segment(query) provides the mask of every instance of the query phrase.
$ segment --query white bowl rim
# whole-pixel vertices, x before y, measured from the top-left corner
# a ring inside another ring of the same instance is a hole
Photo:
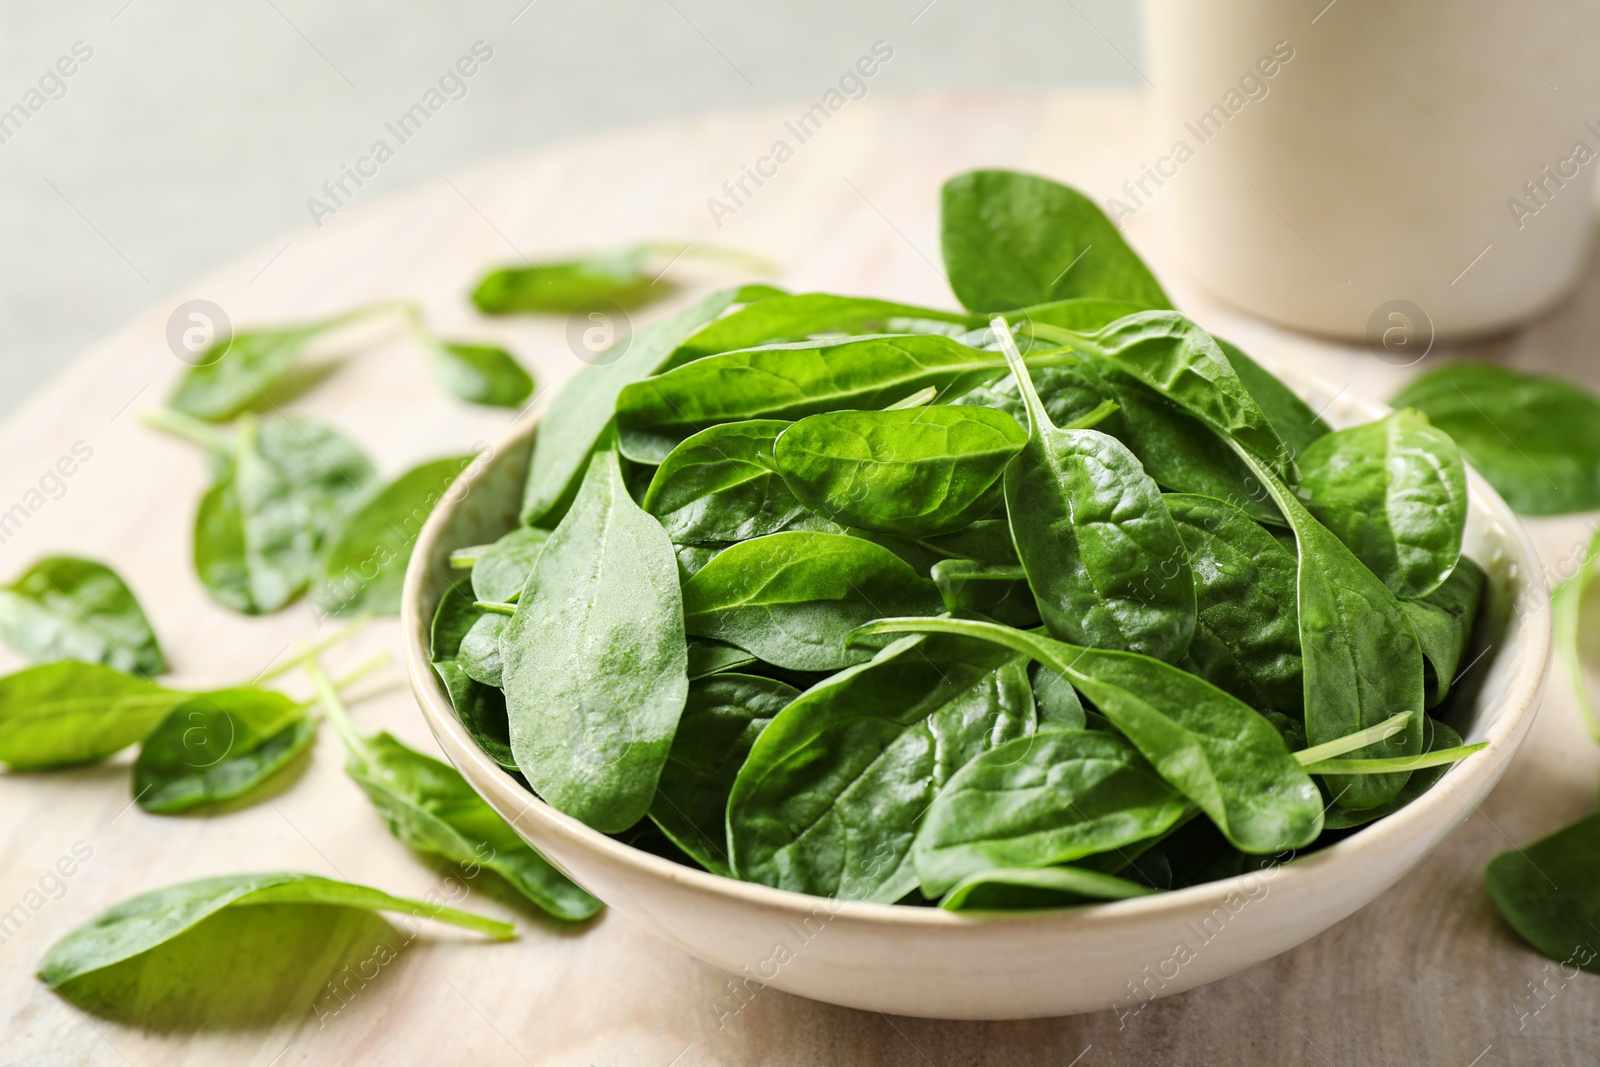
[[[441,692],[427,649],[432,620],[418,616],[428,559],[450,513],[482,473],[482,464],[471,465],[425,522],[408,565],[401,599],[406,672],[428,725],[452,763],[472,762],[474,775],[577,844],[642,873],[754,906],[808,915],[825,908],[833,917],[898,928],[967,929],[998,922],[1055,924],[1112,922],[1128,917],[1182,919],[1196,902],[1254,890],[1263,876],[1260,870],[1179,889],[1114,901],[1015,911],[951,911],[938,907],[844,901],[739,880],[683,865],[622,843],[549,806],[518,783],[471,739]],[[1469,466],[1469,488],[1504,529],[1508,549],[1523,572],[1513,610],[1529,628],[1529,648],[1507,685],[1504,703],[1515,707],[1487,730],[1487,747],[1454,763],[1431,788],[1400,810],[1369,823],[1338,842],[1277,866],[1272,877],[1300,883],[1318,878],[1323,870],[1357,854],[1407,837],[1412,823],[1426,821],[1427,813],[1453,801],[1467,782],[1493,780],[1516,752],[1515,735],[1526,733],[1537,710],[1553,647],[1549,593],[1539,578],[1538,555],[1520,521],[1494,489]],[[1392,409],[1335,386],[1324,378],[1255,357],[1280,378],[1345,399],[1380,416]],[[523,447],[548,405],[519,421],[495,443],[494,456],[509,447]]]

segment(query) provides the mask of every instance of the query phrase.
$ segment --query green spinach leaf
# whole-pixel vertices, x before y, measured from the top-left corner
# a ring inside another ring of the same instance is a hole
[[[741,542],[720,553],[683,585],[682,599],[686,632],[731,643],[776,666],[796,670],[834,670],[867,660],[871,653],[848,645],[849,634],[864,622],[890,615],[935,614],[943,609],[936,587],[887,549],[853,536],[810,532],[786,532]]]
[[[1010,171],[982,170],[962,174],[945,183],[941,197],[941,248],[951,287],[962,304],[973,312],[992,313],[1074,297],[1094,297],[1127,300],[1149,307],[1171,307],[1170,302],[1153,276],[1097,205],[1079,192],[1044,178]]]
[[[704,356],[770,344],[800,340],[823,334],[895,333],[900,331],[889,324],[892,319],[909,318],[955,325],[963,329],[975,324],[970,315],[879,300],[820,293],[806,293],[776,296],[745,307],[699,329],[680,344],[662,370],[668,370]]]
[[[935,898],[972,875],[996,868],[1046,867],[1105,852],[1163,833],[1188,811],[1187,801],[1161,778],[1128,742],[1114,734],[1087,730],[1044,730],[1034,736],[1016,739],[982,753],[956,772],[934,799],[920,825],[913,847],[913,858],[924,894]]]
[[[67,660],[101,663],[133,674],[150,675],[165,673],[167,665],[154,632],[134,594],[115,571],[99,562],[67,556],[50,556],[37,561],[8,587],[0,588],[0,637],[34,663]]]
[[[625,487],[616,450],[608,448],[595,454],[576,500],[547,543],[528,581],[532,599],[524,598],[502,635],[503,675],[515,760],[537,793],[550,805],[605,832],[625,831],[647,813],[688,691],[684,607],[672,545],[658,523],[633,502]]]
[[[1236,346],[1220,338],[1214,339],[1236,374],[1260,407],[1292,458],[1301,455],[1312,442],[1332,431],[1327,423],[1284,383]]]
[[[1378,421],[1323,435],[1299,456],[1300,479],[1295,490],[1310,511],[1400,598],[1413,599],[1429,596],[1448,578],[1460,556],[1467,515],[1467,492],[1464,466],[1454,441],[1412,411],[1397,411]]]
[[[777,887],[843,899],[893,903],[918,884],[910,853],[918,818],[959,768],[982,751],[1033,730],[1033,705],[1021,657],[972,642],[912,638],[895,641],[868,663],[849,668],[816,685],[786,707],[762,731],[735,780],[727,811],[732,867],[739,877]]]
[[[1069,680],[1119,732],[1125,735],[1168,783],[1206,813],[1234,846],[1246,852],[1265,854],[1308,845],[1322,832],[1322,804],[1315,785],[1286,746],[1278,731],[1257,712],[1201,679],[1161,661],[1132,653],[1080,647],[994,623],[943,618],[886,620],[862,627],[863,634],[906,632],[956,634],[988,641],[1032,658]]]
[[[726,821],[728,801],[736,777],[758,735],[778,713],[800,695],[798,689],[774,679],[735,673],[720,673],[691,683],[684,711],[650,811],[651,818],[671,840],[709,871],[729,875]]]
[[[829,412],[805,417],[782,431],[773,449],[774,462],[785,483],[803,505],[842,524],[912,538],[953,532],[994,510],[1001,498],[1001,474],[1028,436],[1007,414],[982,407],[937,405],[903,410]]]
[[[311,748],[316,736],[316,720],[307,713],[307,706],[276,692],[249,686],[194,695],[171,710],[143,739],[133,770],[133,790],[140,809],[154,813],[170,814],[233,800],[250,793]]]
[[[687,660],[687,675],[691,683],[715,675],[737,670],[757,662],[756,657],[737,647],[720,641],[692,637],[688,639]]]
[[[310,599],[319,610],[336,617],[358,613],[398,614],[405,569],[424,522],[458,476],[474,459],[469,455],[432,460],[416,466],[396,478],[349,513],[322,552]]]
[[[410,913],[484,933],[499,941],[516,937],[512,925],[425,901],[393,896],[372,888],[298,872],[237,874],[199,880],[140,894],[104,911],[56,942],[40,962],[37,976],[48,986],[71,994],[70,983],[92,973],[132,959],[171,940],[225,908],[272,904],[324,905]]]
[[[1462,556],[1450,576],[1437,590],[1420,600],[1401,600],[1400,604],[1412,626],[1424,658],[1425,672],[1425,707],[1432,709],[1443,702],[1462,667],[1487,583],[1487,575],[1470,557]]]
[[[477,600],[491,602],[509,602],[521,594],[549,536],[549,531],[534,527],[518,527],[504,535],[491,545],[483,547],[475,558],[471,576],[472,590]]]
[[[1258,710],[1273,710],[1298,720],[1304,712],[1303,675],[1297,605],[1297,558],[1239,508],[1202,496],[1169,495],[1165,499],[1185,545],[1196,588],[1197,624],[1185,661],[1179,664]]]
[[[59,661],[31,667],[0,679],[0,760],[15,770],[35,770],[89,762],[105,758],[139,740],[174,707],[190,699],[192,694],[164,688],[145,680],[102,665],[70,661]]]
[[[1600,508],[1600,399],[1582,388],[1555,378],[1524,374],[1508,368],[1486,364],[1458,363],[1445,366],[1416,378],[1389,401],[1394,408],[1416,408],[1458,445],[1462,453],[1516,511],[1529,515],[1554,515]]]
[[[1130,650],[1166,659],[1180,658],[1190,642],[1196,619],[1195,589],[1184,546],[1157,486],[1123,445],[1098,430],[1057,430],[1044,408],[1008,331],[999,330],[1030,415],[1030,433],[1025,447],[1006,470],[1004,479],[1006,506],[1018,552],[1048,629],[1059,637],[1091,645]]]
[[[1488,892],[1499,912],[1518,934],[1549,958],[1600,974],[1600,955],[1595,946],[1595,928],[1600,922],[1600,814],[1588,816],[1531,845],[1499,854],[1488,866],[1484,876]]]
[[[467,580],[454,584],[442,597],[431,626],[431,662],[449,696],[456,716],[473,740],[490,758],[503,767],[514,770],[517,766],[511,749],[505,697],[500,689],[479,682],[468,675],[460,659],[462,641],[483,613],[474,606],[474,595]]]
[[[1007,911],[1062,907],[1143,896],[1156,892],[1150,887],[1112,875],[1069,866],[1010,870],[989,870],[973,875],[952,888],[939,904],[943,909],[959,911]]]
[[[495,688],[503,687],[503,655],[501,649],[501,637],[509,621],[509,616],[486,611],[473,624],[461,639],[457,659],[461,667],[471,679]]]
[[[463,401],[486,406],[519,408],[534,391],[534,379],[508,351],[498,346],[428,337],[434,376],[446,391]]]
[[[961,559],[942,560],[932,567],[931,575],[940,592],[945,608],[955,614],[974,612],[1003,623],[1021,628],[1032,628],[1041,624],[1040,611],[1021,565],[996,565]]]
[[[307,666],[323,708],[347,750],[346,770],[367,796],[392,834],[408,846],[443,858],[473,871],[481,866],[501,875],[521,894],[556,918],[579,922],[599,912],[601,902],[567,879],[525,841],[482,799],[453,767],[408,747],[390,734],[362,735],[355,728],[331,684],[314,663]]]
[[[1394,813],[1412,802],[1433,786],[1449,769],[1450,764],[1446,763],[1413,771],[1401,791],[1392,798],[1374,807],[1351,809],[1340,804],[1336,798],[1331,798],[1325,814],[1324,823],[1326,829],[1334,830],[1354,828]],[[1430,718],[1426,721],[1424,753],[1434,753],[1462,746],[1462,738],[1446,724]]]

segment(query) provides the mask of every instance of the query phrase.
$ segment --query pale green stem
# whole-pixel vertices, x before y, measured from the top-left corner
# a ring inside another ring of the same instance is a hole
[[[300,666],[308,660],[325,652],[351,637],[371,622],[372,618],[371,614],[362,614],[328,637],[293,656],[285,662],[264,672],[256,678],[254,684],[259,685],[288,673]]]
[[[1403,731],[1413,713],[1401,712],[1376,725],[1294,753],[1296,758],[1303,766],[1331,759],[1385,740]]]
[[[184,413],[163,407],[140,411],[138,418],[140,422],[151,428],[171,435],[208,449],[221,450],[228,448],[228,435],[214,426]]]
[[[1432,751],[1415,756],[1408,756],[1373,759],[1333,759],[1311,764],[1305,768],[1308,773],[1320,775],[1350,775],[1381,774],[1417,770],[1456,762],[1486,747],[1487,741],[1476,744]]]
[[[515,615],[517,609],[513,605],[506,603],[475,601],[473,606],[487,613],[509,616]]]
[[[323,671],[315,658],[306,660],[305,669],[327,718],[341,738],[351,756],[367,763],[367,747],[365,739],[359,734],[339,696],[336,688]]]

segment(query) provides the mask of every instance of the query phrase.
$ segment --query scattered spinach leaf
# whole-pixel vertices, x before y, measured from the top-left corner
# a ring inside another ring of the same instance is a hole
[[[533,392],[534,380],[524,367],[504,348],[487,344],[445,340],[428,337],[434,375],[446,391],[463,401],[486,406],[519,408]]]
[[[1596,923],[1600,923],[1600,814],[1593,814],[1528,846],[1498,854],[1485,870],[1485,884],[1496,907],[1513,929],[1534,947],[1553,960],[1600,974],[1600,955],[1594,947]]]
[[[197,694],[175,707],[144,737],[133,770],[133,791],[140,809],[154,813],[170,814],[238,799],[263,784],[309,749],[316,737],[316,720],[307,713],[307,706],[277,692],[248,687]]]
[[[69,660],[99,663],[130,673],[157,676],[168,669],[155,634],[133,592],[113,569],[96,561],[66,556],[51,556],[38,560],[9,586],[0,589],[0,637],[34,663]]]
[[[36,770],[101,760],[139,740],[174,707],[190,699],[192,694],[164,688],[138,677],[101,665],[71,661],[59,661],[31,667],[0,679],[0,760],[15,770]]]

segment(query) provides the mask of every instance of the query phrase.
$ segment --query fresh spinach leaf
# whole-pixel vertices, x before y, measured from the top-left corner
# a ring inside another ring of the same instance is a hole
[[[195,519],[193,556],[196,572],[216,600],[247,615],[277,611],[300,594],[309,583],[316,568],[318,555],[344,513],[369,491],[376,477],[372,466],[359,449],[335,431],[304,419],[269,419],[259,423],[248,417],[241,419],[226,450],[211,452],[216,479],[201,499]]]
[[[478,552],[472,569],[471,582],[476,600],[492,602],[510,602],[522,592],[549,536],[549,531],[534,527],[517,527]]]
[[[513,925],[433,903],[393,896],[376,889],[301,872],[235,874],[193,881],[137,895],[97,915],[55,943],[40,962],[37,976],[47,985],[70,996],[73,982],[103,969],[129,961],[179,936],[225,908],[258,905],[320,905],[410,913],[476,931],[502,941],[516,937]]]
[[[31,667],[0,679],[0,760],[14,770],[35,770],[89,762],[105,758],[139,740],[174,707],[192,698],[192,694],[164,688],[138,677],[101,665],[71,661],[59,661]]]
[[[1449,770],[1450,764],[1446,763],[1413,771],[1401,791],[1388,801],[1373,807],[1353,809],[1343,807],[1336,798],[1330,799],[1324,818],[1325,829],[1336,830],[1354,828],[1394,813],[1412,802],[1433,786]],[[1430,718],[1426,721],[1424,753],[1434,753],[1462,746],[1462,738],[1446,724]]]
[[[1059,430],[1048,417],[1008,331],[997,329],[1028,409],[1030,428],[1027,444],[1006,470],[1004,479],[1006,506],[1018,552],[1047,628],[1058,637],[1096,646],[1130,650],[1166,659],[1180,658],[1190,642],[1196,619],[1195,589],[1184,546],[1157,486],[1120,441],[1096,430]]]
[[[1044,178],[1010,171],[980,170],[960,175],[946,182],[941,193],[941,248],[951,287],[962,304],[973,312],[992,313],[1074,297],[1095,297],[1133,301],[1147,307],[1171,307],[1170,301],[1153,276],[1096,204],[1079,192]]]
[[[651,246],[639,245],[568,260],[494,269],[487,273],[473,290],[471,300],[480,312],[496,315],[523,312],[562,314],[573,312],[592,302],[604,301],[628,308],[640,307],[670,295],[678,287],[647,268]]]
[[[629,385],[658,372],[672,353],[690,334],[715,318],[737,301],[758,299],[765,294],[748,288],[719,290],[670,317],[641,329],[621,342],[621,352],[608,351],[582,369],[562,390],[560,403],[553,405],[544,417],[535,438],[520,517],[525,525],[554,527],[576,494],[592,453],[616,411],[619,394]]]
[[[504,877],[518,892],[556,918],[577,922],[597,914],[601,902],[566,878],[525,841],[484,801],[452,766],[410,748],[386,732],[365,736],[357,731],[328,679],[313,663],[307,666],[324,711],[347,750],[346,771],[364,791],[393,836],[409,846],[473,870],[482,866]]]
[[[1467,515],[1467,492],[1464,466],[1456,443],[1414,412],[1402,410],[1371,423],[1327,434],[1313,442],[1299,457],[1300,478],[1295,491],[1315,518],[1334,534],[1399,597],[1413,600],[1430,595],[1448,578],[1460,556]]]
[[[595,454],[576,500],[548,541],[528,581],[532,598],[523,598],[502,636],[503,675],[515,761],[536,792],[553,807],[607,833],[625,830],[646,815],[688,691],[684,607],[672,545],[659,524],[633,502],[624,486],[617,451],[607,448]]]
[[[474,607],[474,595],[464,579],[452,586],[442,597],[431,626],[430,651],[431,662],[447,692],[457,718],[480,749],[502,767],[515,770],[517,765],[511,749],[505,697],[500,689],[479,682],[469,676],[460,661],[461,645],[468,631],[484,613]]]
[[[1317,439],[1331,432],[1331,427],[1284,383],[1236,346],[1222,339],[1213,337],[1239,378],[1265,415],[1292,458],[1299,456]]]
[[[961,559],[942,560],[932,567],[931,575],[940,592],[945,608],[955,614],[974,612],[1003,623],[1021,628],[1031,628],[1041,624],[1040,611],[1021,565],[996,565]]]
[[[961,530],[921,539],[921,543],[940,555],[995,565],[1020,565],[1018,559],[1009,521],[1002,513],[1001,517],[980,519]]]
[[[744,650],[721,641],[692,637],[688,639],[687,658],[687,675],[691,683],[701,679],[746,667],[757,662],[755,657]]]
[[[838,534],[789,531],[741,542],[721,552],[683,585],[682,600],[686,632],[731,643],[776,666],[797,670],[834,670],[867,660],[871,653],[848,645],[849,634],[864,622],[889,615],[936,614],[943,609],[936,587],[887,549],[859,538]]]
[[[758,735],[778,713],[800,695],[798,689],[774,679],[735,673],[723,673],[691,682],[684,710],[650,810],[651,818],[671,840],[709,871],[729,875],[726,821],[728,801],[736,777]]]
[[[529,398],[534,388],[534,380],[524,367],[506,350],[498,346],[428,337],[433,372],[442,387],[452,395],[466,402],[487,406],[518,408]]]
[[[1454,441],[1468,460],[1519,514],[1554,515],[1600,508],[1600,399],[1578,386],[1550,377],[1525,374],[1505,367],[1457,362],[1419,376],[1389,401],[1395,408],[1414,408]]]
[[[133,770],[133,790],[140,809],[154,813],[170,814],[238,799],[264,783],[309,749],[316,738],[316,722],[307,712],[307,706],[276,692],[250,686],[198,694],[177,705],[144,737]]]
[[[657,518],[676,544],[735,542],[792,529],[811,529],[842,533],[840,525],[811,512],[797,499],[774,468],[773,445],[779,434],[792,424],[781,420],[749,420],[716,425],[693,435],[674,448],[656,470],[642,501],[643,508]]]
[[[469,678],[488,686],[499,688],[503,685],[503,657],[501,649],[501,637],[509,620],[508,616],[486,611],[473,624],[462,638],[456,659]]]
[[[1242,510],[1208,497],[1169,494],[1165,499],[1186,548],[1196,591],[1197,623],[1182,666],[1260,711],[1273,710],[1297,720],[1304,714],[1303,674],[1297,606],[1297,558]]]
[[[1001,376],[1002,359],[940,335],[883,335],[782,344],[708,356],[624,387],[616,399],[616,417],[630,458],[660,461],[682,440],[714,424],[754,419],[791,419],[843,409],[880,410],[931,387],[941,395],[958,396],[974,386]]]
[[[971,875],[997,868],[1039,868],[1111,851],[1166,831],[1188,811],[1188,802],[1157,774],[1130,743],[1113,734],[1087,730],[1044,730],[1033,736],[1016,739],[980,754],[955,773],[934,799],[922,821],[913,846],[913,858],[924,895],[937,898]]]
[[[1485,883],[1496,908],[1517,933],[1539,951],[1554,960],[1600,974],[1600,955],[1594,947],[1596,923],[1600,923],[1600,813],[1584,818],[1535,843],[1499,854],[1486,868]]]
[[[1033,705],[1021,656],[976,643],[912,637],[893,642],[869,662],[844,670],[813,687],[785,708],[760,733],[735,781],[727,809],[732,868],[740,878],[777,887],[842,899],[893,903],[918,884],[910,855],[917,819],[955,772],[982,751],[1033,730]]]
[[[950,533],[993,511],[1001,496],[1001,473],[1027,440],[1027,434],[1007,414],[982,407],[939,405],[900,410],[827,412],[804,418],[782,430],[772,451],[778,473],[802,505],[846,525],[911,538]]]
[[[0,637],[34,663],[69,659],[102,664],[127,672],[150,676],[166,672],[167,665],[154,632],[134,594],[114,570],[96,561],[66,556],[50,556],[37,561],[8,587],[0,588]]]
[[[263,403],[271,388],[283,380],[317,337],[360,319],[394,311],[396,305],[387,303],[360,308],[321,320],[281,328],[239,332],[217,342],[201,354],[196,364],[187,371],[167,403],[172,410],[208,422],[222,422]]]
[[[1301,640],[1305,724],[1308,743],[1315,746],[1378,724],[1398,713],[1410,714],[1406,731],[1361,753],[1365,758],[1421,753],[1424,699],[1424,674],[1421,650],[1412,626],[1399,600],[1330,530],[1318,523],[1293,492],[1245,448],[1238,448],[1238,455],[1251,464],[1292,528],[1298,545],[1297,606]],[[1345,807],[1374,807],[1394,797],[1406,783],[1404,773],[1366,777],[1333,784]]]
[[[1419,600],[1399,601],[1418,640],[1425,664],[1425,706],[1431,709],[1442,703],[1462,667],[1487,583],[1486,573],[1470,557],[1462,556],[1448,579],[1434,592]]]
[[[1108,874],[1068,866],[1011,870],[989,870],[973,875],[955,886],[939,903],[943,909],[958,911],[1007,911],[1062,907],[1149,895],[1157,891],[1144,885]]]
[[[802,340],[816,335],[837,333],[855,335],[878,332],[889,333],[902,332],[889,321],[900,318],[919,319],[966,328],[974,324],[970,315],[879,300],[819,293],[774,296],[731,313],[699,329],[682,342],[662,369],[668,370],[704,356],[770,344]]]
[[[1035,662],[1029,667],[1029,676],[1035,699],[1040,730],[1050,728],[1072,730],[1084,729],[1087,724],[1087,716],[1081,700],[1069,681],[1041,663]]]
[[[953,634],[988,641],[1034,659],[1069,680],[1117,730],[1127,737],[1165,780],[1207,814],[1233,845],[1247,852],[1266,854],[1307,845],[1322,832],[1322,804],[1315,786],[1271,723],[1246,705],[1199,678],[1159,660],[1132,653],[1074,646],[1036,633],[987,622],[942,618],[885,620],[862,627],[863,634],[907,632]]]
[[[398,614],[405,569],[424,522],[458,476],[474,459],[469,455],[432,460],[413,467],[382,488],[348,514],[321,553],[316,580],[311,592],[312,603],[323,613],[340,616],[364,612],[380,614]]]

